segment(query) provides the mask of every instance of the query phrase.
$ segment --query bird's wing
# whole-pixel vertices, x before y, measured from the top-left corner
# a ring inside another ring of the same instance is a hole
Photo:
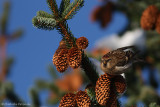
[[[115,66],[115,70],[116,72],[114,73],[119,74],[121,74],[127,71],[132,65],[132,63],[129,63],[124,66]]]

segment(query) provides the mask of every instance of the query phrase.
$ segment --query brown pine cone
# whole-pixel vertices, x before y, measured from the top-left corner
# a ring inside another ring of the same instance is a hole
[[[66,44],[64,40],[62,40],[59,42],[59,46],[66,46]]]
[[[125,91],[126,87],[126,82],[124,78],[122,77],[124,76],[118,75],[114,77],[114,81],[117,93],[118,92],[119,93],[123,93]]]
[[[91,15],[91,21],[95,22],[96,21],[100,18],[99,17],[100,11],[103,9],[99,6],[97,7],[95,7]]]
[[[155,28],[155,26],[157,18],[159,12],[157,7],[153,5],[151,5],[147,7],[142,14],[140,23],[142,28],[145,30],[150,30]]]
[[[86,92],[82,91],[79,91],[76,95],[76,99],[78,107],[91,107],[91,102],[89,97]]]
[[[75,94],[71,93],[66,93],[68,94],[64,95],[60,102],[60,103],[59,107],[75,107],[76,105]]]
[[[68,54],[67,59],[70,66],[74,69],[79,67],[81,63],[82,57],[82,51],[79,49],[75,47],[72,47],[68,52]]]
[[[156,30],[160,35],[160,13],[157,18],[156,26]]]
[[[61,40],[59,44],[59,46],[54,55],[53,54],[53,59],[52,59],[54,66],[56,64],[59,52],[63,49],[67,49],[65,42],[66,41]]]
[[[88,39],[84,37],[81,37],[76,40],[76,44],[79,49],[86,49],[87,48],[89,43],[88,44]]]
[[[107,74],[103,74],[105,75],[101,75],[99,79],[97,80],[95,90],[96,94],[96,98],[99,104],[103,106],[105,106],[108,102],[110,98],[110,94],[112,90],[111,89],[111,78],[113,77]]]
[[[56,69],[61,73],[65,71],[66,69],[67,71],[68,65],[69,67],[67,60],[68,49],[62,49],[59,53],[56,60],[55,65],[56,65]]]
[[[94,21],[99,21],[102,28],[105,28],[111,20],[112,18],[112,13],[114,10],[114,4],[111,2],[107,2],[106,4],[105,2],[103,6],[96,7],[93,11],[91,15],[91,20]]]
[[[110,88],[112,89],[110,96],[110,98],[108,102],[105,106],[108,107],[117,107],[117,97],[116,90],[114,88]]]

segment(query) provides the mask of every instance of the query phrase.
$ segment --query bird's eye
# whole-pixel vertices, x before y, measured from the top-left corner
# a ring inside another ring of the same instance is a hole
[[[107,62],[106,59],[105,61],[104,59],[103,64],[105,64],[106,66]]]
[[[107,59],[109,60],[103,60],[103,65],[106,66],[107,64],[111,59]]]

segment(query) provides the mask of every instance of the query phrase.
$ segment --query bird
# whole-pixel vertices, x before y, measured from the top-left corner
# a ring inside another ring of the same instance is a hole
[[[101,61],[100,66],[103,72],[111,75],[119,75],[126,72],[133,64],[134,63],[141,61],[143,61],[137,57],[137,56],[140,51],[138,50],[134,51],[135,48],[136,50],[135,46],[127,46],[125,47],[119,48],[115,50],[109,52],[104,55],[101,59]]]

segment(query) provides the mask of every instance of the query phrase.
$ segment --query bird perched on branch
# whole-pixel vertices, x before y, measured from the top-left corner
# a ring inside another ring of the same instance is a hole
[[[135,50],[135,47],[133,46],[128,46],[126,47],[118,48],[118,49],[111,51],[104,55],[101,59],[101,64],[100,66],[102,70],[106,73],[113,75],[123,74],[121,73],[123,73],[131,67],[133,63],[141,61],[141,60],[137,58],[137,54],[139,53],[138,49],[137,51],[133,51]]]

